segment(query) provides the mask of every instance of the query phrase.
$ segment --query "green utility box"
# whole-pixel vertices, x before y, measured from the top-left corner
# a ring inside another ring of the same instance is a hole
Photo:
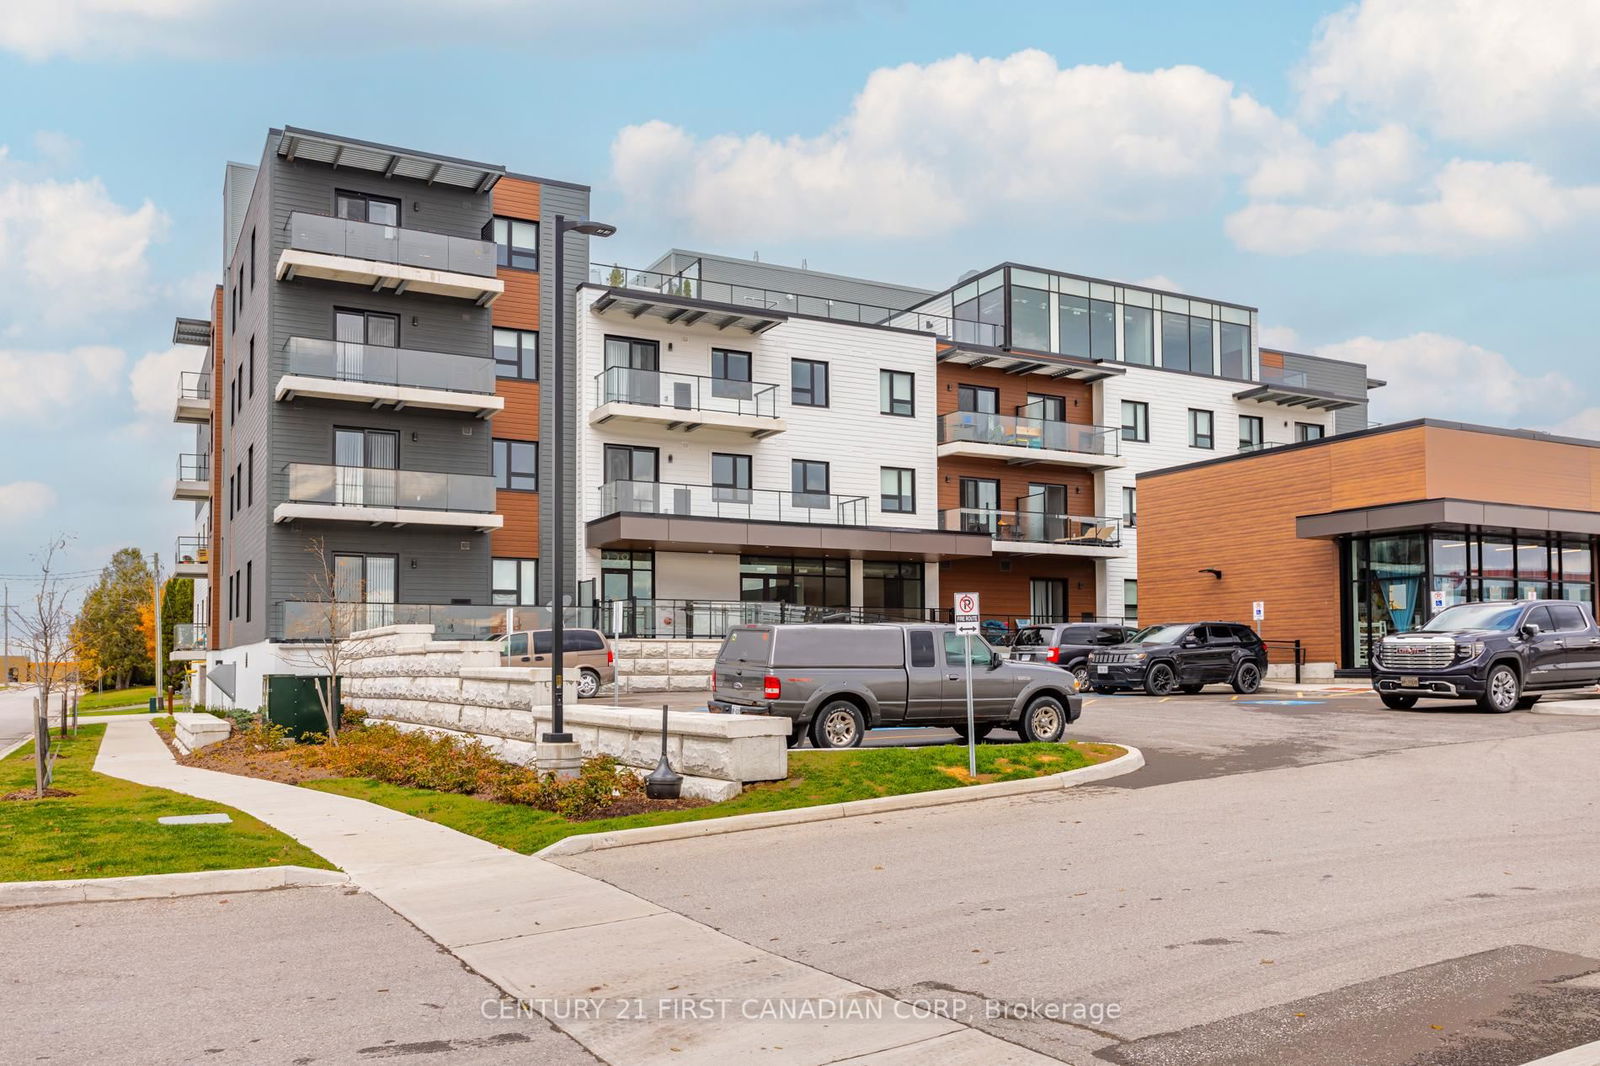
[[[265,679],[266,706],[265,711],[267,721],[282,727],[297,740],[307,733],[327,734],[328,728],[316,687],[324,679],[290,675],[268,675]],[[335,721],[339,722],[340,690],[336,682],[334,693]]]
[[[148,712],[154,714],[158,714],[162,711],[160,698],[156,696],[150,696],[148,704]]]

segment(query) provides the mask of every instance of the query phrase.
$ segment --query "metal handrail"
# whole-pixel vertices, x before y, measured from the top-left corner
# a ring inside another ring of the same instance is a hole
[[[191,537],[180,537],[176,539],[174,560],[179,563],[206,563],[209,559],[209,541],[206,537],[193,536]]]
[[[209,481],[209,454],[186,453],[178,455],[178,481]]]
[[[1027,543],[1048,543],[1086,547],[1120,547],[1123,518],[1114,517],[1055,514],[1033,509],[1004,510],[988,508],[953,508],[940,511],[941,528],[951,532],[984,533],[999,541]]]
[[[595,376],[596,406],[617,402],[664,408],[670,410],[718,412],[776,418],[778,385],[629,367],[608,367]]]
[[[205,650],[208,642],[208,623],[176,623],[173,628],[173,649],[178,651],[191,650]]]
[[[868,523],[868,497],[771,489],[615,479],[600,486],[600,515],[626,513],[736,519],[740,520],[859,526]]]
[[[200,372],[194,371],[185,371],[180,373],[179,388],[179,397],[191,399],[210,399],[210,381],[208,376]]]
[[[957,411],[939,416],[938,443],[968,442],[1030,449],[1064,451],[1111,456],[1120,456],[1121,428],[983,412]]]
[[[1296,684],[1302,684],[1303,667],[1306,662],[1306,650],[1301,639],[1263,639],[1262,643],[1268,649],[1268,659],[1270,664],[1272,649],[1277,648],[1291,651],[1294,668],[1294,680]]]

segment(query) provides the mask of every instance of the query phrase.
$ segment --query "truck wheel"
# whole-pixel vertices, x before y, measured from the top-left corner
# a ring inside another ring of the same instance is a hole
[[[1399,695],[1387,693],[1380,693],[1380,698],[1387,708],[1401,710],[1409,710],[1416,706],[1419,697],[1408,695]]]
[[[1260,667],[1254,662],[1247,661],[1241,663],[1236,670],[1231,683],[1235,692],[1241,694],[1253,694],[1259,691],[1262,679]]]
[[[794,748],[799,747],[806,735],[807,731],[807,727],[799,722],[795,722],[786,740],[787,747]]]
[[[1058,699],[1051,696],[1042,696],[1033,700],[1024,711],[1019,724],[1018,733],[1025,742],[1055,743],[1059,741],[1065,730],[1067,719],[1066,711]]]
[[[848,700],[837,700],[824,706],[814,718],[811,727],[811,738],[815,748],[838,749],[855,747],[861,744],[866,728],[864,717],[858,707]]]
[[[1485,711],[1496,713],[1506,713],[1514,710],[1521,696],[1520,689],[1520,681],[1514,669],[1505,662],[1492,667],[1486,680],[1485,692],[1476,700],[1479,708]]]
[[[1537,695],[1532,696],[1523,696],[1516,702],[1516,710],[1528,710],[1538,703],[1541,697]]]
[[[972,735],[976,743],[983,743],[995,726],[991,724],[977,724]],[[953,729],[963,741],[967,741],[968,733],[967,727],[964,723],[953,726]]]
[[[1144,681],[1144,688],[1147,694],[1153,696],[1168,696],[1177,688],[1176,676],[1171,665],[1164,662],[1153,663],[1148,669]]]

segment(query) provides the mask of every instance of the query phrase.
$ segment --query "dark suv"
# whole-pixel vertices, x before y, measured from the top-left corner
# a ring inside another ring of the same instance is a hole
[[[1267,667],[1267,653],[1260,637],[1248,626],[1236,623],[1206,622],[1202,623],[1156,625],[1142,630],[1123,644],[1089,653],[1090,684],[1096,692],[1108,693],[1123,689],[1142,688],[1148,695],[1165,696],[1176,691],[1191,694],[1212,683],[1230,683],[1236,692],[1247,695],[1258,691]]]
[[[1408,710],[1424,697],[1474,699],[1482,710],[1502,713],[1531,707],[1544,692],[1593,686],[1600,681],[1600,632],[1587,605],[1572,600],[1465,603],[1447,608],[1417,631],[1385,637],[1374,646],[1371,667],[1372,685],[1388,707]]]
[[[1072,673],[1077,680],[1080,690],[1087,690],[1091,684],[1088,657],[1091,651],[1123,644],[1132,639],[1135,630],[1116,624],[1067,623],[1030,626],[1019,629],[1011,645],[1011,658],[1015,660],[1054,664]]]

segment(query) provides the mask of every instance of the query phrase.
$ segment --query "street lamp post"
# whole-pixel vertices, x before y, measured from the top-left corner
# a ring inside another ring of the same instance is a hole
[[[564,708],[564,677],[565,493],[564,488],[566,403],[565,399],[564,322],[567,308],[564,290],[564,243],[567,232],[576,232],[595,237],[608,237],[615,233],[615,226],[590,220],[569,220],[559,214],[554,217],[555,233],[554,294],[554,338],[552,406],[555,429],[550,469],[553,473],[550,508],[555,527],[551,543],[552,600],[551,639],[552,722],[550,731],[542,735],[541,742],[547,744],[572,744],[573,736],[565,731]]]

